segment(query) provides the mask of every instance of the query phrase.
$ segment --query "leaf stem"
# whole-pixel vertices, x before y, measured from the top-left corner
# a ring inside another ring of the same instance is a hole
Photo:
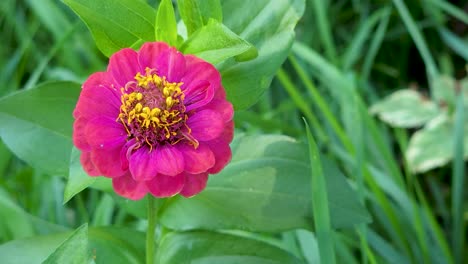
[[[146,237],[146,264],[153,264],[154,262],[155,243],[155,239],[154,235],[157,222],[157,211],[155,207],[155,198],[151,196],[148,196],[147,213],[148,221],[148,225]]]

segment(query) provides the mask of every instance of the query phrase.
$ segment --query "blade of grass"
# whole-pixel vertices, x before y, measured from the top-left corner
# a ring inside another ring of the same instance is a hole
[[[322,113],[327,121],[328,121],[333,130],[347,150],[353,150],[353,146],[351,142],[347,137],[346,134],[332,112],[327,104],[326,100],[320,94],[318,90],[311,80],[307,75],[304,69],[300,66],[295,57],[291,55],[289,59],[293,67],[301,80],[311,95],[314,103]]]
[[[451,264],[454,263],[453,257],[446,238],[444,232],[435,218],[434,213],[432,207],[428,203],[425,197],[424,193],[422,189],[417,181],[415,181],[415,189],[416,193],[421,205],[425,218],[427,222],[426,232],[429,230],[431,234],[435,239],[434,240],[438,245],[444,255],[446,262]]]
[[[468,61],[468,44],[466,40],[462,39],[450,31],[442,27],[441,26],[438,30],[439,34],[444,42],[449,47],[457,54],[465,59],[465,61]]]
[[[333,231],[330,222],[330,213],[328,203],[326,182],[323,174],[321,161],[320,158],[320,154],[311,133],[308,123],[304,120],[306,128],[307,137],[309,146],[309,153],[311,170],[312,206],[315,229],[320,255],[321,263],[334,264],[336,263],[333,239]]]
[[[41,61],[34,72],[32,73],[24,87],[24,89],[29,89],[35,86],[37,83],[41,75],[45,70],[47,67],[49,62],[60,49],[73,34],[78,28],[80,24],[80,22],[78,21],[74,23],[72,27],[68,29],[68,30],[54,45],[47,54]]]
[[[440,0],[427,0],[427,2],[434,4],[442,10],[454,17],[458,19],[466,24],[468,24],[468,14],[464,11],[450,3],[451,2]]]
[[[379,20],[388,15],[389,7],[384,7],[375,12],[367,19],[365,19],[358,29],[345,52],[342,59],[343,63],[343,68],[345,71],[350,69],[357,61],[363,53],[362,51],[367,43],[367,39],[371,36],[372,30]]]
[[[328,59],[334,63],[337,63],[338,59],[337,56],[336,47],[333,40],[331,28],[329,22],[327,18],[330,17],[327,13],[328,7],[328,1],[316,0],[311,0],[311,6],[313,6],[314,11],[317,25],[319,33],[319,37],[323,45],[326,54]]]
[[[380,22],[373,36],[369,49],[365,58],[362,70],[362,77],[364,80],[368,80],[370,74],[371,68],[374,62],[376,56],[380,48],[386,33],[391,12],[391,8],[389,7],[384,9],[384,11]]]
[[[327,140],[327,136],[324,132],[323,128],[312,111],[308,103],[301,94],[297,86],[296,87],[283,69],[280,69],[277,73],[277,77],[280,82],[291,98],[295,103],[299,109],[300,109],[307,119],[312,125],[314,129],[317,133],[319,140],[323,142]]]
[[[434,60],[430,53],[425,40],[423,36],[419,30],[408,9],[404,2],[401,0],[393,0],[393,2],[396,7],[406,26],[408,31],[412,38],[425,64],[429,79],[432,80],[438,75],[438,70]]]
[[[455,259],[455,263],[464,263],[463,258],[465,242],[465,235],[463,215],[464,211],[464,195],[465,181],[464,146],[464,134],[466,122],[465,115],[464,97],[460,95],[457,100],[455,115],[454,144],[453,175],[452,173],[452,195],[451,199],[452,205],[452,245]]]

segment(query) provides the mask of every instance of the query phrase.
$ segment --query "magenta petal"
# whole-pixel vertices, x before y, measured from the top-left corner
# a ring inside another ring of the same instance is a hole
[[[205,109],[209,109],[221,114],[222,118],[225,122],[232,120],[234,114],[234,110],[232,104],[225,99],[217,98],[215,98],[207,105],[202,108]]]
[[[181,78],[185,73],[186,68],[184,55],[182,54],[174,48],[170,48],[163,51],[157,59],[155,64],[158,75],[163,76],[170,82],[180,82]]]
[[[179,148],[184,158],[185,167],[185,171],[189,173],[196,174],[205,172],[209,169],[214,166],[215,162],[215,157],[213,153],[209,147],[202,142],[196,149],[190,145],[183,145]]]
[[[208,178],[208,173],[203,173],[201,174],[186,174],[185,177],[185,184],[183,188],[180,192],[181,195],[188,198],[193,196],[201,192],[206,186]]]
[[[113,119],[105,117],[98,117],[91,120],[87,123],[86,130],[86,137],[87,141],[91,147],[95,148],[106,149],[113,149],[117,147],[120,147],[125,144],[127,136],[124,126],[117,122]]]
[[[156,158],[155,151],[150,151],[148,147],[144,146],[132,153],[129,159],[129,168],[131,173],[134,180],[139,181],[144,181],[151,180],[157,173]]]
[[[80,157],[80,161],[85,172],[90,176],[99,176],[100,174],[98,170],[93,163],[91,159],[91,153],[89,152],[82,152]]]
[[[215,157],[215,162],[214,166],[207,171],[211,174],[215,174],[220,172],[229,162],[231,160],[232,154],[229,144],[229,143],[223,140],[219,139],[207,142],[209,146]]]
[[[91,147],[88,143],[87,139],[86,138],[86,129],[85,129],[88,122],[87,118],[82,117],[78,117],[75,121],[73,125],[73,142],[76,147],[82,151],[90,151]]]
[[[179,150],[175,147],[171,145],[165,145],[160,147],[153,151],[155,156],[155,163],[156,169],[159,173],[171,176],[174,176],[181,173],[184,169],[184,161],[183,156]]]
[[[138,72],[143,73],[144,69],[142,70],[139,64],[138,60],[138,56],[137,52],[129,48],[125,48],[113,54],[110,58],[109,63],[107,71],[111,73],[113,77],[116,82],[120,87],[124,87],[129,81],[134,81],[134,78]]]
[[[135,139],[131,139],[123,146],[120,152],[120,157],[121,165],[123,170],[127,170],[129,167],[129,163],[128,158],[129,160],[130,155],[134,148],[138,145],[136,140]]]
[[[191,59],[190,55],[186,56],[187,65],[187,69],[181,81],[185,84],[181,89],[189,89],[192,85],[196,85],[199,81],[205,81],[209,82],[215,92],[218,90],[221,85],[221,77],[218,70],[212,65],[206,62],[198,60]]]
[[[138,57],[139,63],[142,69],[146,69],[146,67],[151,68],[149,69],[157,68],[156,61],[159,56],[164,50],[169,49],[169,47],[166,43],[162,42],[148,42],[144,44],[143,44],[138,53]]]
[[[220,136],[223,131],[225,125],[221,115],[211,110],[202,110],[190,116],[187,122],[188,127],[191,129],[191,133],[194,138],[200,141],[207,141],[212,140]]]
[[[107,150],[99,149],[94,149],[91,153],[91,158],[94,164],[102,175],[110,178],[119,177],[123,175],[127,172],[122,166],[120,159],[120,154],[121,148],[116,148],[114,149],[105,149]]]
[[[179,174],[174,176],[170,176],[158,174],[151,180],[146,182],[148,190],[152,194],[156,197],[170,197],[175,195],[181,191],[184,186],[185,179],[184,174]]]
[[[185,97],[184,103],[186,106],[186,112],[203,106],[209,103],[213,99],[215,91],[208,81],[202,80],[204,81],[198,81],[198,84],[192,85],[184,91]]]
[[[116,193],[126,198],[133,200],[138,200],[143,198],[148,192],[148,190],[146,186],[146,182],[138,182],[133,180],[129,173],[128,173],[124,175],[124,176],[112,179],[112,184],[114,189]]]
[[[97,115],[106,116],[114,118],[118,116],[121,103],[120,100],[120,89],[118,92],[114,86],[114,89],[107,79],[109,78],[108,74],[104,72],[99,72],[90,76],[84,84],[76,107],[73,114],[75,118],[82,116],[89,118],[95,117]]]

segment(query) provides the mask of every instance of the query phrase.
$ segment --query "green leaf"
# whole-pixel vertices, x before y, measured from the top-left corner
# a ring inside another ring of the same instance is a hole
[[[177,263],[188,263],[209,264],[214,263],[233,264],[237,263],[248,264],[275,264],[300,263],[299,260],[287,252],[274,246],[255,240],[237,236],[219,233],[203,232],[186,232],[184,233],[172,233],[165,236],[161,242],[156,259],[156,263],[164,264]]]
[[[445,165],[453,159],[454,147],[454,142],[453,138],[454,134],[454,121],[445,114],[442,114],[430,122],[422,129],[418,131],[411,137],[406,154],[407,159],[410,167],[413,171],[422,173],[431,169]],[[465,118],[464,135],[464,159],[468,159],[468,118]],[[465,106],[465,111],[467,110]]]
[[[90,30],[95,40],[96,44],[103,54],[108,57],[120,49],[131,46],[140,39],[146,41],[153,41],[155,29],[154,24],[156,15],[153,8],[143,1],[125,0],[102,0],[98,1],[90,0],[63,0],[86,24]]]
[[[207,188],[201,194],[189,199],[178,196],[170,199],[160,211],[160,222],[167,227],[178,230],[184,230],[201,228],[210,230],[223,229],[245,229],[249,230],[273,232],[297,228],[312,228],[312,224],[310,180],[310,170],[305,145],[300,144],[293,139],[285,136],[238,136],[232,144],[233,156],[231,163],[219,174],[210,176]],[[369,220],[366,210],[359,204],[356,193],[350,188],[343,176],[332,163],[324,161],[323,167],[327,182],[332,225],[336,227],[349,227]]]
[[[178,8],[181,17],[186,27],[188,36],[192,35],[196,30],[200,28],[204,25],[202,16],[200,10],[196,1],[194,0],[177,0]]]
[[[172,2],[171,0],[162,0],[159,5],[156,17],[155,32],[156,40],[163,41],[167,43],[172,46],[175,46],[177,43],[178,34],[177,33],[177,23]]]
[[[204,25],[206,25],[211,18],[216,20],[222,23],[223,15],[220,0],[177,0],[178,8],[181,17],[187,29],[188,36],[190,36],[196,31]]]
[[[380,119],[392,126],[396,127],[409,128],[418,127],[423,125],[438,115],[439,111],[437,105],[428,99],[423,97],[421,94],[414,90],[406,89],[395,91],[394,93],[373,105],[370,110],[372,114],[377,114]]]
[[[235,33],[253,45],[258,49],[258,58],[244,63],[227,62],[219,66],[223,79],[223,84],[226,90],[229,100],[233,103],[236,110],[246,109],[257,101],[262,94],[269,86],[274,75],[280,66],[285,60],[288,54],[294,39],[294,28],[304,11],[304,0],[258,0],[254,1],[246,0],[221,0],[223,11],[223,23]]]
[[[70,162],[69,173],[67,183],[65,187],[64,194],[64,204],[66,203],[77,194],[79,193],[91,185],[96,181],[96,177],[91,177],[84,171],[80,162],[80,151],[75,147],[73,147],[71,153],[71,158]]]
[[[257,56],[257,51],[255,47],[237,35],[224,25],[215,20],[210,20],[208,24],[202,27],[191,36],[186,41],[181,48],[181,51],[185,53],[193,54],[213,64],[216,64],[234,56],[241,56],[240,58],[244,60],[252,59]]]
[[[73,121],[72,112],[75,106],[80,90],[80,84],[69,82],[51,82],[40,85],[36,88],[22,91],[0,99],[0,123],[9,125],[4,125],[0,126],[0,136],[4,142],[13,153],[21,159],[25,161],[33,167],[50,174],[67,175],[69,165],[72,142],[71,138]]]
[[[88,225],[84,224],[75,231],[42,263],[45,264],[58,264],[62,263],[77,264],[82,264],[88,262]]]
[[[221,2],[220,0],[194,0],[197,2],[197,6],[199,7],[200,12],[204,24],[207,24],[210,19],[214,19],[220,22],[224,21],[223,20],[223,12]]]
[[[450,76],[441,75],[433,81],[433,95],[435,100],[439,103],[443,105],[448,105],[450,109],[455,109],[456,99],[459,93],[463,98],[465,105],[468,105],[468,77],[458,81],[454,79],[454,78]]]
[[[118,263],[133,264],[139,264],[144,262],[144,242],[145,237],[143,233],[130,229],[110,227],[100,227],[96,228],[89,228],[88,232],[89,250],[88,255],[92,257],[96,264]],[[72,234],[69,232],[51,235],[31,237],[26,239],[16,240],[0,245],[0,255],[3,263],[16,264],[22,264],[26,263],[30,264],[41,263]],[[66,262],[59,263],[70,263],[68,259]]]

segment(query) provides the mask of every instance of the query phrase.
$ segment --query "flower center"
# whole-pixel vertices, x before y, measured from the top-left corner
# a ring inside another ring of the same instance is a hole
[[[173,145],[184,139],[189,140],[193,146],[199,145],[190,135],[190,130],[186,124],[187,116],[184,104],[184,94],[180,87],[184,83],[174,83],[168,82],[164,76],[162,77],[156,74],[154,69],[146,68],[145,76],[138,72],[135,77],[135,81],[130,81],[122,89],[120,113],[116,121],[122,123],[125,127],[127,131],[129,140],[134,138],[137,142],[139,147],[143,144],[148,144],[151,150],[156,145],[168,143]]]

